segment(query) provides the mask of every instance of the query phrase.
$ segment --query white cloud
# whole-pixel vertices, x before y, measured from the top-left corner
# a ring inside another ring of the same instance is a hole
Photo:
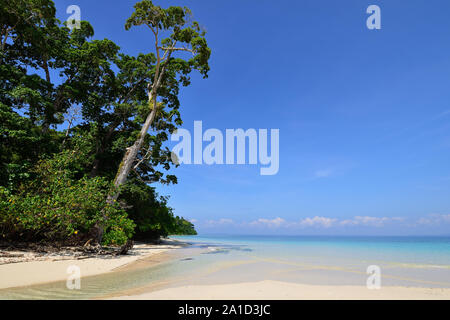
[[[352,219],[344,220],[340,221],[341,226],[358,226],[356,225],[368,226],[381,227],[388,223],[396,221],[402,221],[405,219],[398,217],[381,217],[361,216],[356,216]]]
[[[437,226],[450,224],[450,214],[429,214],[429,215],[413,220],[402,217],[386,217],[364,216],[356,216],[352,218],[343,219],[321,216],[306,217],[296,221],[289,221],[280,217],[270,218],[259,218],[250,222],[244,221],[238,222],[228,218],[222,218],[215,220],[199,221],[196,219],[189,220],[202,228],[224,228],[224,230],[229,228],[246,230],[250,228],[261,228],[276,229],[290,231],[301,230],[311,228],[341,228],[346,227],[353,228],[364,227],[381,228],[390,225],[394,225],[406,227],[423,226]]]
[[[261,218],[247,224],[254,227],[258,226],[275,227],[284,227],[292,229],[295,228],[306,228],[310,227],[329,228],[339,226],[362,226],[381,227],[388,223],[404,221],[406,219],[399,217],[381,217],[361,216],[357,216],[351,219],[343,220],[338,220],[340,219],[321,216],[316,216],[312,217],[306,217],[297,222],[291,222],[279,217],[272,219],[267,219]]]
[[[329,177],[333,174],[333,170],[331,169],[320,169],[322,170],[317,170],[315,173],[315,177],[318,178],[325,178]]]
[[[427,217],[421,218],[417,221],[417,224],[420,225],[435,225],[445,223],[450,223],[450,214],[429,214]]]
[[[444,111],[435,117],[435,119],[438,119],[444,117],[448,115],[450,115],[450,109],[445,111]]]
[[[338,219],[323,217],[316,216],[314,217],[308,217],[301,220],[297,222],[289,222],[282,218],[278,217],[273,219],[269,219],[261,218],[251,222],[247,225],[254,227],[264,227],[277,228],[282,227],[291,228],[302,227],[300,228],[309,227],[321,227],[328,228],[332,226]]]
[[[286,222],[287,221],[279,217],[272,219],[267,219],[261,218],[255,221],[249,223],[250,226],[259,226],[276,227],[280,227],[280,226],[285,224]]]
[[[302,219],[299,223],[300,226],[307,226],[305,227],[311,226],[315,226],[327,228],[331,227],[337,220],[338,219],[324,217],[314,216],[316,217]]]
[[[234,221],[232,219],[222,218],[218,220],[210,220],[206,221],[206,225],[211,227],[216,226],[229,225],[234,224]]]

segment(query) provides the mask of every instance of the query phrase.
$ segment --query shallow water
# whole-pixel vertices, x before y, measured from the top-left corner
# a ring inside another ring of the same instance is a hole
[[[0,290],[0,299],[90,299],[141,293],[161,288],[192,284],[215,284],[275,280],[311,284],[348,285],[365,285],[368,275],[366,271],[368,266],[375,265],[381,267],[382,285],[388,286],[395,285],[421,287],[435,287],[450,288],[450,237],[300,237],[242,236],[188,236],[172,238],[190,243],[193,245],[171,252],[169,260],[161,264],[145,266],[145,260],[142,268],[119,271],[103,275],[82,278],[80,290],[67,290],[65,282],[61,282],[20,288]]]
[[[179,237],[178,239],[190,242],[232,246],[239,249],[229,250],[212,261],[202,257],[198,259],[212,270],[209,276],[200,272],[194,281],[203,284],[239,282],[245,281],[276,280],[312,284],[357,285],[365,285],[368,277],[367,270],[368,266],[375,265],[381,267],[382,284],[421,287],[439,287],[450,288],[450,237],[350,237],[286,236],[220,236],[200,237]]]

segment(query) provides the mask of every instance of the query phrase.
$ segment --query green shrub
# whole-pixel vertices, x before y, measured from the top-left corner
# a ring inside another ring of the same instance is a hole
[[[36,241],[80,241],[85,240],[93,226],[97,224],[104,225],[105,232],[103,244],[122,244],[132,236],[135,226],[117,202],[111,205],[106,204],[107,193],[110,187],[109,181],[100,177],[92,178],[84,177],[77,180],[73,178],[74,172],[66,169],[70,166],[70,162],[78,161],[79,154],[75,152],[62,152],[52,159],[40,162],[35,171],[38,178],[25,186],[21,186],[20,191],[14,195],[10,194],[6,188],[0,188],[0,231],[4,239],[11,240]]]

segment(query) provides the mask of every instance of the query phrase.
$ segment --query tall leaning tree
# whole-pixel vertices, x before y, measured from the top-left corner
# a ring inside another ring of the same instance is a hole
[[[170,103],[167,98],[167,91],[177,94],[179,86],[186,86],[190,84],[190,75],[193,70],[197,70],[203,77],[207,79],[209,68],[208,61],[210,57],[211,51],[206,42],[205,34],[198,22],[191,20],[191,12],[188,8],[172,6],[166,9],[157,6],[148,0],[144,0],[134,5],[135,11],[127,21],[125,25],[126,30],[139,26],[147,27],[153,36],[154,44],[153,52],[155,59],[152,80],[147,86],[148,104],[148,115],[133,145],[127,148],[119,167],[114,180],[115,189],[109,197],[108,201],[113,201],[118,198],[121,186],[126,182],[131,172],[142,160],[138,156],[143,149],[146,136],[159,114],[177,113],[179,110],[167,110],[167,108],[179,109],[177,104]]]

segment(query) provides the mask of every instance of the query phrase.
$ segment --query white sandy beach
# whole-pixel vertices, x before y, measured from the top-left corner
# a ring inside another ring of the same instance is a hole
[[[142,288],[138,291],[117,293],[112,297],[103,297],[107,299],[142,300],[279,300],[375,300],[379,299],[396,300],[420,300],[425,299],[450,300],[450,289],[391,286],[384,286],[377,290],[369,290],[365,286],[333,285],[314,285],[268,280],[254,282],[245,282],[225,284],[203,285],[184,285],[166,288],[162,287]],[[67,268],[72,265],[80,267],[82,277],[98,275],[132,268],[147,267],[152,264],[167,260],[164,253],[178,248],[184,243],[174,240],[169,240],[160,245],[144,244],[136,244],[127,256],[103,256],[78,260],[50,260],[13,263],[0,265],[0,289],[33,285],[67,280],[68,276]]]
[[[308,285],[276,281],[262,281],[256,282],[215,285],[198,285],[177,287],[131,296],[123,296],[114,299],[151,300],[377,300],[381,299],[394,300],[450,300],[450,289],[426,288],[390,287],[383,287],[380,289],[370,290],[362,286],[334,286]]]
[[[157,245],[149,244],[135,244],[127,255],[117,256],[100,256],[81,260],[69,259],[60,260],[56,259],[50,259],[42,261],[33,261],[5,264],[0,265],[0,289],[25,286],[66,280],[68,278],[67,267],[74,265],[79,266],[82,277],[97,275],[107,273],[125,267],[142,259],[157,255],[172,249],[178,248],[180,243],[172,240]]]

